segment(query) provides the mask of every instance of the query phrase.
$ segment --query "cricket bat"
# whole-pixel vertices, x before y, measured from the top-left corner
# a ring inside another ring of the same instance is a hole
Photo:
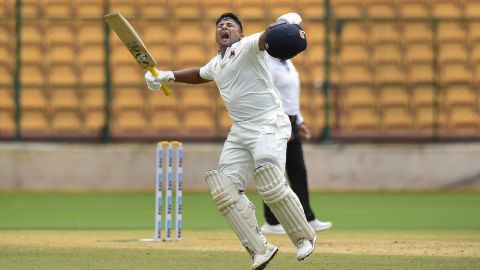
[[[104,18],[107,23],[114,31],[129,51],[134,57],[138,64],[144,69],[150,71],[153,76],[158,76],[156,69],[157,64],[153,57],[137,33],[128,21],[119,13],[114,12],[105,15]],[[170,96],[172,94],[166,84],[162,83],[162,88],[166,96]]]

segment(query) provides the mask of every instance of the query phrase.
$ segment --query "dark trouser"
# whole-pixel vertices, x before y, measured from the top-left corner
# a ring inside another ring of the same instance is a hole
[[[287,143],[286,164],[286,172],[292,189],[298,197],[304,210],[307,221],[315,220],[315,216],[310,206],[309,197],[307,177],[307,173],[303,155],[302,144],[296,122],[296,117],[290,117],[292,124],[292,139]],[[268,206],[264,202],[264,213],[267,223],[274,225],[280,224],[274,215]]]

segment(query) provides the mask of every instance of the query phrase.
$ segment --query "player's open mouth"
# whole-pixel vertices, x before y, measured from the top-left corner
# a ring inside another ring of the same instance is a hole
[[[224,41],[228,40],[230,36],[228,32],[223,32],[225,33],[221,33],[221,39]]]

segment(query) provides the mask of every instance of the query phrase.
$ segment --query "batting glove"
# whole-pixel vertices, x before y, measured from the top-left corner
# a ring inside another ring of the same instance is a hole
[[[277,18],[276,22],[279,23],[285,22],[286,23],[291,24],[295,24],[300,25],[302,21],[302,19],[299,14],[292,12],[293,13],[288,13],[284,14]]]
[[[175,81],[175,77],[173,72],[171,71],[159,71],[158,69],[158,76],[156,77],[153,76],[149,70],[145,74],[145,80],[147,84],[148,89],[152,90],[153,91],[157,91],[161,89],[162,85],[162,83],[171,82]]]

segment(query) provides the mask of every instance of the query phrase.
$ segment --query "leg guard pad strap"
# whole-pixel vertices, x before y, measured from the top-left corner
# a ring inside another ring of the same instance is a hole
[[[254,178],[256,182],[258,191],[266,203],[270,208],[285,229],[291,240],[296,245],[300,239],[313,239],[315,235],[315,231],[313,229],[308,223],[305,217],[303,209],[297,196],[286,183],[286,180],[279,168],[271,165],[268,165],[258,168],[254,172]]]
[[[206,181],[210,188],[213,199],[219,210],[225,217],[244,247],[252,254],[259,253],[264,253],[266,250],[266,245],[267,241],[259,229],[255,214],[255,207],[244,194],[239,192],[235,186],[228,178],[217,171],[213,170],[206,173]]]

